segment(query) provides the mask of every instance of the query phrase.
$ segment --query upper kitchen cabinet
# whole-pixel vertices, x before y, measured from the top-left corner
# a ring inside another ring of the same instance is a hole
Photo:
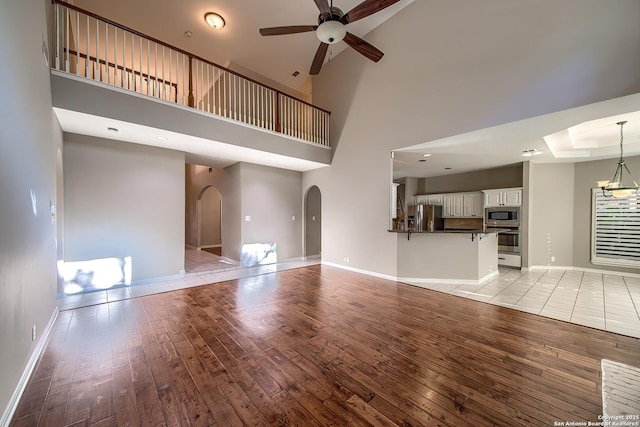
[[[425,196],[427,197],[426,204],[430,205],[434,205],[443,206],[444,204],[444,194],[434,194],[430,195]]]
[[[522,187],[518,188],[499,189],[487,190],[483,190],[485,198],[485,202],[484,203],[485,207],[508,206],[522,206]]]
[[[476,193],[471,193],[463,194],[463,215],[466,217],[483,217],[484,215],[483,200],[482,193],[478,192]]]
[[[444,203],[443,208],[443,217],[467,217],[471,218],[478,217],[482,218],[484,213],[483,210],[482,193],[478,192],[472,193],[461,193],[445,194],[443,199]]]

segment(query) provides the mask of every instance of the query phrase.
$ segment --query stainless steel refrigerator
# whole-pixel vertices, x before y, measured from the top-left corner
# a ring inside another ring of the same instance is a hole
[[[442,206],[436,205],[416,205],[414,213],[414,221],[415,225],[414,230],[418,232],[422,232],[440,230],[444,230],[444,221],[442,215]]]

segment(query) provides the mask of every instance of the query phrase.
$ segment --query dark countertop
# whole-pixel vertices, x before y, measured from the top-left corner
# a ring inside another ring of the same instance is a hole
[[[489,234],[510,231],[509,229],[499,228],[491,228],[475,229],[453,229],[443,230],[425,231],[403,230],[386,230],[389,232],[401,234],[407,233],[416,234],[481,234]]]

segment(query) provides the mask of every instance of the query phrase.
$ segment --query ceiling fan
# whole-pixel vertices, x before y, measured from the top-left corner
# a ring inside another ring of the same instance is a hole
[[[374,14],[394,4],[400,0],[366,0],[361,3],[345,14],[339,8],[329,4],[329,0],[314,0],[320,12],[318,19],[318,25],[305,25],[262,28],[258,31],[264,36],[283,35],[315,31],[318,38],[321,42],[313,60],[310,71],[310,75],[317,75],[321,70],[329,45],[337,43],[343,40],[351,47],[367,58],[374,62],[378,62],[384,54],[372,45],[358,37],[346,31],[345,25]]]

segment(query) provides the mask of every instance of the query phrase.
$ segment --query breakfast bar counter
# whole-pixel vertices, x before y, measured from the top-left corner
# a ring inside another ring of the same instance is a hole
[[[476,230],[441,230],[422,232],[388,230],[397,234],[397,271],[398,280],[414,283],[482,283],[498,275],[498,241],[497,234],[501,229],[478,229]]]

